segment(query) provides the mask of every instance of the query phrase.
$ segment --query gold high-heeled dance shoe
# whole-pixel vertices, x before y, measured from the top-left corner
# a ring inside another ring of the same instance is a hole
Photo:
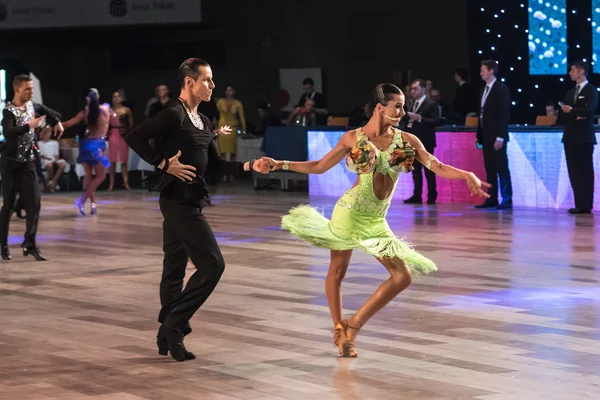
[[[345,321],[340,321],[335,327],[333,332],[334,336],[334,347],[337,347],[341,357],[345,356],[344,355],[343,350],[343,345],[346,339],[345,334],[346,326],[342,323]]]
[[[346,325],[345,334],[346,339],[343,344],[343,352],[345,357],[357,357],[358,354],[355,349],[355,340],[358,333],[362,326],[359,322],[357,322],[358,326],[351,326],[347,320],[345,320],[345,327]]]
[[[334,346],[337,347],[341,357],[355,357],[358,355],[354,350],[354,344],[348,339],[347,332],[349,328],[347,320],[341,320],[336,326],[334,330]]]

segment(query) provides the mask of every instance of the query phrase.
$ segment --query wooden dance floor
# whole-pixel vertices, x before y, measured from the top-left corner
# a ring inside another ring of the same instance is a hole
[[[328,252],[293,240],[278,228],[281,216],[288,208],[308,200],[302,195],[224,187],[214,195],[216,206],[205,211],[222,247],[227,266],[218,288],[192,320],[193,333],[186,338],[186,346],[199,357],[181,364],[157,354],[155,340],[159,304],[158,287],[162,267],[161,218],[156,197],[146,192],[100,194],[98,217],[80,217],[72,206],[75,194],[44,196],[38,242],[49,262],[34,262],[18,253],[25,222],[13,218],[11,229],[13,261],[0,263],[0,400],[55,399],[149,400],[174,399],[310,399],[455,399],[459,400],[596,399],[600,396],[600,346],[599,233],[592,216],[575,216],[547,210],[480,211],[466,205],[410,206],[395,203],[390,212],[390,224],[399,236],[407,236],[422,253],[436,261],[441,270],[433,276],[422,277],[366,325],[357,338],[358,359],[339,359],[332,343],[332,326],[324,293],[324,280],[328,266]],[[344,309],[348,316],[387,278],[385,269],[367,255],[356,252],[344,285]],[[335,199],[318,199],[312,202],[330,212]]]

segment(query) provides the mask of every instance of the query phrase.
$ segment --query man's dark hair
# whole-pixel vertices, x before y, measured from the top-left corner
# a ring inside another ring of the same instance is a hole
[[[585,62],[579,60],[572,63],[572,64],[575,68],[583,70],[585,76],[587,77],[589,70],[589,65]]]
[[[481,62],[481,65],[484,65],[488,70],[492,70],[494,73],[494,77],[497,77],[498,75],[499,69],[497,61],[493,60],[485,60]]]
[[[192,78],[194,81],[198,79],[199,75],[199,67],[208,67],[209,65],[207,62],[199,58],[189,58],[183,62],[180,66],[178,70],[178,81],[182,89],[185,85],[185,78],[188,77]]]
[[[456,68],[455,73],[459,76],[465,81],[467,81],[468,77],[468,70],[465,68]]]
[[[551,106],[555,108],[557,108],[557,104],[556,101],[552,100],[548,100],[547,99],[545,107],[546,106]]]
[[[23,83],[29,82],[33,80],[29,75],[23,74],[18,74],[20,75],[16,75],[13,79],[13,88],[16,89],[20,87]]]
[[[414,79],[411,83],[411,87],[412,85],[413,84],[418,83],[421,88],[425,88],[426,87],[426,83],[424,79],[420,79],[420,78],[418,79]]]
[[[309,85],[314,86],[314,82],[312,78],[308,77],[303,80],[303,85]]]

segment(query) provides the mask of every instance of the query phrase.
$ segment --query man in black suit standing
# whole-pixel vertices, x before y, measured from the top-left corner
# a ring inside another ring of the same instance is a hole
[[[456,90],[453,107],[454,119],[456,119],[459,124],[464,125],[467,114],[471,112],[474,112],[478,109],[474,107],[475,94],[472,92],[471,85],[467,82],[468,76],[468,71],[464,68],[456,68],[454,78],[458,86]]]
[[[575,207],[567,211],[572,214],[590,214],[593,207],[594,183],[593,153],[596,140],[594,126],[594,117],[598,102],[598,93],[596,88],[587,81],[587,76],[589,68],[585,62],[577,61],[572,64],[569,74],[571,78],[577,85],[567,93],[564,103],[561,107],[561,118],[564,123],[564,132],[562,141],[564,145],[567,167],[574,195]]]
[[[436,146],[436,136],[435,127],[440,122],[438,106],[435,101],[427,98],[425,90],[425,81],[421,79],[417,79],[412,82],[411,87],[411,94],[413,101],[411,106],[405,110],[408,118],[403,120],[404,130],[417,136],[424,145],[426,150],[432,155]],[[422,204],[423,175],[423,167],[419,162],[415,162],[413,171],[414,191],[412,198],[404,200],[404,203],[411,204]],[[425,169],[425,176],[427,180],[428,190],[428,204],[435,204],[437,198],[436,175],[428,169]]]
[[[481,89],[479,99],[480,108],[477,132],[477,142],[482,147],[487,177],[486,181],[492,185],[488,192],[491,196],[482,204],[475,208],[487,208],[508,209],[512,208],[512,186],[507,154],[507,144],[509,139],[508,128],[510,113],[510,92],[507,86],[497,80],[498,68],[498,63],[492,59],[481,62],[480,75],[482,79],[487,84]],[[500,183],[500,190],[502,197],[502,203],[498,203],[498,179]]]

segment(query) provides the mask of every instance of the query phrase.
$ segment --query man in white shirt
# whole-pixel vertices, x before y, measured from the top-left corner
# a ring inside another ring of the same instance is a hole
[[[40,134],[41,139],[38,143],[38,147],[40,152],[40,159],[42,167],[47,173],[47,180],[46,189],[51,192],[54,192],[59,189],[57,183],[63,173],[69,172],[70,168],[69,164],[63,159],[59,159],[59,142],[51,139],[52,128],[46,127]]]

